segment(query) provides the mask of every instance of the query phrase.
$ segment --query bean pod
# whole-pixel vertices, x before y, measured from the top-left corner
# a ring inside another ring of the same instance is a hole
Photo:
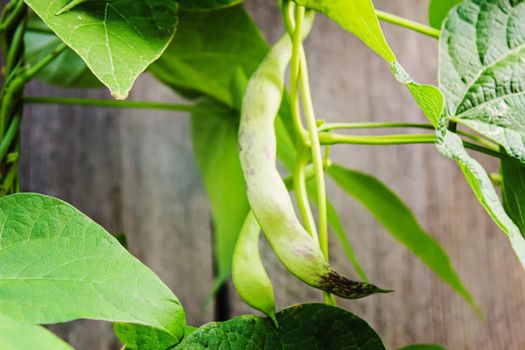
[[[286,188],[276,168],[276,140],[274,126],[274,121],[280,105],[284,86],[285,70],[291,58],[292,46],[290,38],[286,35],[274,47],[261,64],[250,80],[244,97],[242,106],[239,138],[240,158],[247,186],[247,194],[251,208],[269,243],[283,265],[294,275],[306,284],[341,297],[351,299],[361,298],[372,294],[390,292],[367,283],[351,281],[331,269],[317,243],[308,233],[296,217],[293,205]]]
[[[234,286],[241,297],[248,305],[264,313],[270,317],[277,327],[277,322],[275,312],[274,294],[272,285],[270,280],[261,261],[258,250],[258,246],[260,231],[260,227],[254,215],[250,212],[245,221],[235,247],[233,258],[233,263],[232,274]]]

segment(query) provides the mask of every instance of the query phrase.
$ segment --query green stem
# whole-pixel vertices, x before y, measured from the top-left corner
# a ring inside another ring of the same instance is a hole
[[[49,54],[40,61],[35,64],[28,69],[24,72],[23,77],[25,79],[24,83],[26,83],[30,80],[44,68],[49,64],[58,56],[67,49],[67,45],[65,43],[61,43]]]
[[[306,132],[302,124],[299,103],[299,81],[301,72],[300,69],[300,52],[302,45],[302,29],[305,11],[304,7],[298,6],[295,7],[295,18],[291,13],[294,7],[293,3],[290,1],[288,4],[288,11],[286,11],[288,18],[288,23],[294,25],[292,35],[292,54],[290,66],[290,98],[292,119],[296,135],[298,136],[298,143],[303,144],[307,144],[307,139]]]
[[[13,120],[10,125],[5,135],[2,139],[0,145],[0,159],[2,159],[3,160],[8,151],[11,146],[13,141],[16,137],[17,136],[21,118],[18,114]]]
[[[188,105],[158,102],[131,101],[129,100],[92,99],[74,98],[51,97],[24,97],[24,102],[28,104],[49,104],[74,105],[96,107],[121,108],[130,109],[141,109],[164,110],[179,111],[192,112],[195,108],[194,106]]]
[[[416,123],[394,122],[363,122],[361,123],[327,123],[322,125],[319,129],[320,132],[338,129],[363,129],[386,128],[416,128],[432,130],[435,129],[433,125],[424,123]],[[487,139],[462,130],[456,130],[457,133],[483,145],[484,146],[495,151],[499,150],[498,145]]]
[[[436,29],[408,19],[385,12],[384,11],[376,10],[376,14],[379,19],[386,22],[406,28],[423,34],[431,37],[438,38],[440,37],[440,31]]]
[[[320,133],[319,136],[321,144],[326,145],[345,144],[385,146],[392,145],[417,144],[429,144],[437,142],[436,136],[431,134],[414,134],[396,135],[374,136],[363,136],[345,135],[329,133]],[[482,153],[502,159],[518,161],[513,158],[501,152],[490,149],[484,147],[467,141],[462,141],[465,147],[476,151]]]
[[[326,123],[322,125],[319,129],[319,131],[326,131],[338,129],[357,129],[380,128],[410,128],[435,129],[431,124],[419,123],[392,122],[360,122],[358,123]]]
[[[300,77],[299,81],[303,104],[303,108],[305,116],[314,167],[317,195],[319,238],[320,247],[325,257],[326,261],[329,261],[328,234],[327,203],[326,200],[326,186],[324,177],[323,156],[319,140],[319,136],[317,128],[317,123],[313,106],[312,98],[309,84],[307,62],[305,54],[301,43],[299,48],[300,52]],[[329,305],[335,305],[335,300],[332,294],[324,292],[324,302]]]
[[[319,239],[313,214],[309,204],[308,195],[306,187],[306,168],[310,159],[309,149],[304,145],[298,150],[298,154],[293,176],[293,187],[295,190],[297,200],[297,204],[306,229],[315,240],[318,243]],[[309,171],[314,175],[313,168]]]

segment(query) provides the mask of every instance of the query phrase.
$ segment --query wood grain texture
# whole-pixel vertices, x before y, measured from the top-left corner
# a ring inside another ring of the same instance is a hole
[[[405,201],[423,224],[445,247],[463,280],[483,309],[486,319],[479,320],[464,301],[384,231],[360,205],[330,184],[330,198],[335,203],[367,273],[374,283],[395,289],[395,293],[352,302],[339,300],[339,304],[368,320],[383,338],[389,349],[416,342],[437,342],[451,349],[520,350],[525,348],[525,277],[504,236],[491,221],[477,202],[457,166],[439,155],[432,145],[369,148],[344,146],[334,147],[334,158],[349,167],[372,173],[392,187]],[[71,202],[113,232],[126,232],[130,250],[155,271],[181,299],[187,311],[190,322],[196,325],[212,320],[212,310],[203,311],[201,305],[210,287],[212,274],[209,210],[191,152],[187,117],[174,113],[47,106],[26,108],[22,134],[23,157],[21,168],[23,189],[55,195]],[[315,27],[306,45],[317,117],[333,121],[425,121],[409,94],[390,74],[387,64],[355,38],[322,16],[318,16]],[[437,62],[436,40],[389,25],[383,25],[391,46],[405,67],[419,82],[435,82]],[[277,303],[280,308],[300,302],[321,300],[320,293],[299,283],[283,269],[267,245],[263,243],[262,254],[277,291]],[[56,329],[78,349],[118,349],[108,324],[82,321]],[[247,6],[272,43],[282,34],[282,27],[274,0],[250,0]],[[427,0],[376,0],[376,7],[422,22],[426,22]],[[131,99],[175,100],[174,95],[146,76],[133,89]],[[33,83],[28,93],[36,95],[109,96],[104,92],[67,92]],[[331,237],[332,264],[342,272],[355,276],[336,240]],[[251,312],[230,287],[231,314]],[[481,158],[492,169],[497,170],[497,163]]]

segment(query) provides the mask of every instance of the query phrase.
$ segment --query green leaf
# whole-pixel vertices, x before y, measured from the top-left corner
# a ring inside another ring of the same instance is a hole
[[[441,92],[437,87],[430,85],[416,83],[397,61],[391,63],[391,70],[396,79],[407,87],[425,116],[427,117],[434,127],[437,127],[445,104],[443,96]]]
[[[422,228],[410,210],[395,193],[377,179],[369,175],[342,167],[334,164],[328,168],[328,173],[338,185],[367,208],[376,219],[399,241],[403,244],[443,280],[448,284],[474,308],[478,309],[474,300],[462,283],[454,269],[447,254],[436,240]]]
[[[239,100],[231,88],[240,73],[244,73],[244,77],[250,77],[269,49],[268,45],[252,20],[241,6],[218,11],[193,13],[181,11],[177,35],[166,51],[158,61],[150,67],[150,72],[159,80],[175,90],[184,94],[201,95],[206,95],[231,107],[240,107]]]
[[[371,350],[380,350],[385,348],[380,338],[366,322],[349,312],[335,307],[321,304],[306,304],[294,306],[277,313],[277,318],[280,328],[275,328],[271,320],[250,315],[241,316],[222,323],[212,323],[205,325],[183,340],[176,348],[188,350],[215,349],[248,349],[277,350],[281,349],[292,350],[350,349]]]
[[[429,22],[431,26],[437,29],[441,29],[443,22],[447,16],[450,10],[456,5],[462,2],[462,0],[431,0],[429,6]]]
[[[57,350],[73,350],[73,348],[62,340],[44,328],[42,327],[19,321],[8,318],[0,314],[0,348],[3,350],[44,350],[48,349]]]
[[[448,115],[454,120],[467,126],[502,145],[509,155],[525,162],[525,81],[523,77],[525,73],[525,2],[512,0],[466,0],[450,12],[444,24],[440,41],[440,87],[445,96]]]
[[[200,10],[198,11],[207,10],[215,10],[219,9],[233,6],[239,4],[243,2],[243,0],[178,0],[179,4],[180,4],[181,8],[188,10]]]
[[[369,282],[369,281],[355,254],[353,247],[349,239],[341,222],[338,214],[333,204],[327,199],[327,214],[328,224],[338,239],[347,258],[351,263],[355,271],[364,282]],[[318,202],[317,199],[317,194],[315,180],[313,178],[307,181],[307,190],[309,198],[313,205]],[[289,191],[293,189],[293,181],[290,185]]]
[[[388,44],[385,38],[376,15],[374,6],[371,0],[293,0],[297,3],[320,12],[324,14],[336,22],[343,28],[357,36],[367,45],[386,60],[390,64],[392,72],[398,81],[405,85],[414,97],[416,102],[430,121],[436,126],[443,107],[442,97],[439,91],[436,87],[429,85],[418,84],[411,78],[398,61]]]
[[[457,161],[475,195],[479,201],[498,226],[506,233],[510,241],[511,245],[524,268],[525,268],[525,240],[519,229],[509,217],[500,202],[496,192],[489,177],[483,167],[467,153],[459,136],[447,130],[446,125],[446,118],[442,118],[437,133],[438,150],[447,157]]]
[[[397,350],[445,350],[447,349],[439,345],[433,344],[413,344],[415,345],[410,345],[403,347]]]
[[[388,62],[396,61],[396,57],[390,48],[384,36],[375,12],[375,9],[371,0],[293,0],[298,4],[322,13],[333,20],[346,30],[352,33],[358,37],[368,46]]]
[[[152,0],[146,1],[124,0],[118,0],[110,2],[98,1],[86,2],[70,11],[57,16],[56,13],[67,4],[69,0],[24,0],[32,9],[57,35],[61,39],[83,59],[98,79],[110,89],[114,97],[120,99],[126,98],[136,78],[153,62],[158,59],[173,37],[177,23],[177,3],[173,0]]]
[[[351,263],[356,272],[361,279],[365,282],[369,282],[368,278],[365,273],[355,254],[353,247],[349,239],[341,222],[338,214],[335,208],[331,202],[327,200],[327,215],[328,223],[331,228],[336,235],[347,258]]]
[[[191,123],[193,147],[197,162],[210,202],[214,227],[214,248],[218,271],[217,287],[230,276],[233,253],[236,241],[249,210],[249,204],[246,196],[245,183],[239,159],[238,146],[239,113],[212,101],[205,101],[198,105],[192,115]]]
[[[179,339],[183,337],[185,322],[184,312],[177,298],[152,271],[127,252],[120,243],[100,226],[70,205],[58,199],[37,194],[16,194],[0,199],[0,285],[0,310],[5,315],[33,323],[59,323],[81,318],[130,323],[154,327]]]
[[[77,87],[82,88],[101,87],[102,85],[89,69],[81,58],[72,50],[68,48],[54,60],[38,73],[37,78],[49,84],[56,85],[62,87]],[[42,21],[35,18],[29,22],[32,29],[38,28],[42,31],[28,30],[26,33],[24,39],[26,49],[25,56],[27,63],[34,65],[53,51],[62,41],[55,35],[51,31],[47,32],[49,29]]]
[[[180,342],[180,337],[175,337],[167,333],[154,328],[142,326],[134,324],[119,323],[115,323],[113,327],[115,335],[125,345],[125,349],[130,350],[164,350],[172,347]]]
[[[504,209],[523,234],[525,230],[525,167],[516,161],[508,160],[502,160],[501,165],[501,173],[503,178],[502,191]]]

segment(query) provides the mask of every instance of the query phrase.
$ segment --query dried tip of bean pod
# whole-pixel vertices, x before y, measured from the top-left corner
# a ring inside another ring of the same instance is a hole
[[[369,283],[353,281],[346,278],[340,275],[336,272],[332,270],[330,273],[321,277],[319,288],[325,291],[346,299],[357,299],[366,297],[373,294],[394,292],[391,290],[383,289]]]

